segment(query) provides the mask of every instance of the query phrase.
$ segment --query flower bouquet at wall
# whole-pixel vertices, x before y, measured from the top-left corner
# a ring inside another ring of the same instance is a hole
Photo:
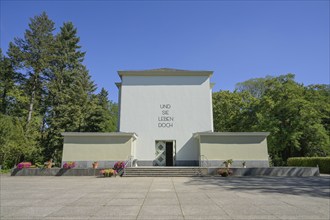
[[[22,162],[17,165],[17,169],[30,168],[32,164],[30,163],[32,162]]]
[[[225,177],[229,176],[233,174],[233,171],[231,169],[227,168],[222,168],[218,170],[218,174],[224,177]]]
[[[63,168],[66,169],[70,169],[75,167],[76,165],[76,163],[74,162],[66,162],[65,164],[64,162]]]
[[[100,171],[100,174],[104,176],[105,177],[110,177],[114,175],[116,176],[117,173],[116,170],[112,169],[104,169]]]
[[[121,176],[123,176],[124,175],[125,163],[124,161],[118,161],[114,164],[114,168],[113,169]]]
[[[232,165],[230,164],[233,164],[233,159],[230,159],[226,160],[222,163],[224,164],[226,168],[228,168]]]
[[[97,169],[99,165],[100,164],[96,161],[92,163],[92,165],[93,169]]]

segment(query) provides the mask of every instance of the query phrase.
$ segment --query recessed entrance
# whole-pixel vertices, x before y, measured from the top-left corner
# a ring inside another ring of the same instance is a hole
[[[157,166],[174,166],[175,164],[175,152],[176,154],[175,145],[175,141],[156,141],[155,146],[155,156],[154,165]]]
[[[166,166],[173,166],[173,142],[166,142]]]

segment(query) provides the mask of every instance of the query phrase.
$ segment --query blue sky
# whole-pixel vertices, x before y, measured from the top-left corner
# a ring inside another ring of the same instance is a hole
[[[146,1],[14,1],[1,1],[0,41],[2,50],[6,52],[9,42],[16,37],[23,37],[24,32],[28,27],[29,19],[45,10],[49,17],[56,23],[57,31],[64,21],[72,21],[77,28],[81,42],[82,50],[87,52],[84,62],[99,89],[103,87],[107,89],[111,100],[117,101],[117,89],[113,82],[121,81],[117,74],[117,70],[139,70],[165,67],[192,70],[214,70],[212,81],[216,83],[213,91],[226,90],[233,90],[236,83],[258,77],[264,77],[268,75],[276,76],[288,73],[295,73],[297,81],[306,85],[320,83],[329,84],[329,1]]]

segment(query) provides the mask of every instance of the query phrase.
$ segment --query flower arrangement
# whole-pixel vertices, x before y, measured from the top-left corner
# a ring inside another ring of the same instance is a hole
[[[74,168],[76,165],[76,163],[71,161],[64,163],[63,168],[67,169]]]
[[[229,166],[233,163],[233,159],[227,159],[229,160],[226,160],[222,163],[226,166],[224,167],[231,167]]]
[[[123,161],[117,161],[114,165],[114,169],[117,170],[126,168],[125,167],[125,162]]]
[[[17,169],[30,168],[32,164],[30,163],[32,162],[22,162],[17,165]]]
[[[231,169],[227,168],[222,168],[218,170],[218,174],[224,177],[225,177],[229,176],[233,174],[233,171]]]
[[[123,176],[124,172],[124,167],[125,169],[126,165],[124,161],[118,161],[114,164],[114,168],[113,168],[116,172],[118,174],[121,176]]]
[[[53,165],[55,165],[55,162],[54,164],[51,158],[50,160],[44,163],[44,167],[47,168],[52,168]]]
[[[99,163],[96,161],[95,160],[92,164],[93,169],[99,168],[98,167]]]
[[[104,169],[100,171],[100,174],[104,176],[105,177],[110,177],[117,174],[116,170],[112,169]]]

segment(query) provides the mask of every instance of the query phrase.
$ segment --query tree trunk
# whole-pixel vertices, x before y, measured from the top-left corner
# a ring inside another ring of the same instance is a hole
[[[3,92],[2,99],[2,113],[5,114],[6,114],[7,110],[7,103],[6,99],[7,93],[7,88],[5,87]]]
[[[33,90],[31,94],[30,104],[29,105],[29,109],[27,122],[29,125],[30,120],[31,121],[33,110],[34,103],[35,97],[35,91]]]
[[[36,91],[38,81],[38,77],[34,75],[33,78],[34,76],[33,82],[31,96],[29,106],[29,110],[28,115],[27,124],[29,124],[32,118],[32,114],[34,109],[34,106]]]

